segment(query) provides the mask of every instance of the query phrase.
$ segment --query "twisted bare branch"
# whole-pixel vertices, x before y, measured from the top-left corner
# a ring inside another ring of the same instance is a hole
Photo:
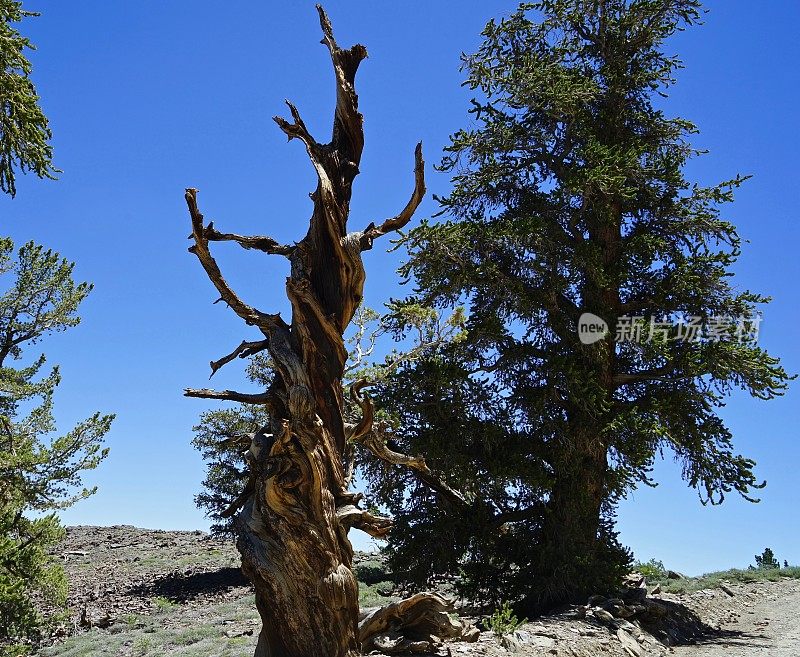
[[[300,139],[305,145],[310,158],[315,163],[322,160],[324,147],[313,138],[302,119],[298,110],[294,104],[287,99],[285,102],[289,109],[294,121],[293,123],[279,116],[274,116],[273,119],[287,136],[289,142],[294,138]]]
[[[374,407],[368,396],[361,392],[369,383],[362,379],[353,384],[350,391],[351,397],[362,409],[362,419],[358,424],[351,428],[348,439],[367,448],[375,456],[385,462],[410,468],[418,479],[452,505],[463,512],[473,514],[479,511],[486,520],[487,524],[495,530],[501,530],[505,524],[527,520],[536,517],[542,513],[545,505],[534,505],[524,508],[497,512],[493,510],[487,500],[479,499],[471,502],[461,493],[450,486],[429,469],[423,457],[413,457],[394,451],[387,447],[385,438],[386,426],[382,423],[374,427]]]
[[[375,515],[354,505],[346,505],[337,509],[336,514],[339,521],[342,525],[348,528],[355,528],[360,529],[374,538],[385,538],[391,530],[393,523],[392,519]]]
[[[203,230],[203,237],[208,241],[232,241],[237,243],[243,248],[256,250],[275,255],[281,255],[288,256],[297,248],[293,245],[282,245],[272,238],[267,236],[243,236],[232,233],[221,233],[215,229],[212,220]]]
[[[209,379],[224,365],[238,358],[244,359],[262,351],[268,348],[269,344],[268,340],[250,342],[244,341],[231,353],[215,361],[211,361],[210,365],[212,372]]]
[[[384,436],[386,429],[384,424],[374,427],[374,407],[370,399],[366,394],[362,395],[361,391],[368,385],[367,381],[362,379],[354,383],[350,389],[351,398],[359,405],[362,411],[362,419],[350,432],[348,439],[364,446],[379,459],[391,464],[404,466],[410,468],[418,478],[450,503],[468,510],[471,506],[461,493],[452,488],[433,473],[427,465],[424,458],[420,456],[410,456],[394,451],[387,447]]]
[[[346,50],[341,49],[336,42],[333,33],[331,22],[321,5],[317,5],[323,36],[322,43],[329,49],[337,81],[337,100],[332,143],[339,145],[350,143],[353,147],[353,152],[348,154],[354,163],[358,163],[363,147],[363,117],[358,111],[358,97],[354,88],[355,75],[360,62],[367,57],[367,50],[363,45],[357,44]],[[346,138],[338,134],[342,130],[347,134]]]
[[[198,389],[186,388],[184,391],[184,396],[198,398],[237,402],[251,404],[270,405],[269,395],[266,393],[242,393],[230,390],[217,391],[210,389]]]
[[[262,312],[244,303],[226,282],[215,260],[208,249],[208,241],[205,236],[204,219],[197,206],[197,189],[187,187],[185,197],[192,221],[192,238],[195,243],[189,248],[190,252],[195,254],[223,300],[249,325],[258,326],[266,335],[279,328],[288,328],[281,319],[279,314],[270,315]]]
[[[399,230],[408,224],[423,198],[426,191],[424,172],[424,160],[422,154],[422,145],[420,141],[415,148],[415,166],[414,170],[415,182],[414,189],[408,203],[398,215],[386,220],[379,227],[372,223],[363,231],[360,242],[362,251],[371,249],[374,239],[393,231]]]

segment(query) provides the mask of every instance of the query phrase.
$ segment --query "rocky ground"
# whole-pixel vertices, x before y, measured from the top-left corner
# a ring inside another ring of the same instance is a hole
[[[127,526],[111,527],[71,527],[58,551],[71,581],[68,618],[57,628],[48,644],[35,652],[42,657],[153,657],[171,655],[202,657],[250,657],[260,625],[250,587],[238,571],[239,556],[230,542],[216,540],[201,532],[148,531]],[[592,598],[589,605],[570,608],[562,613],[524,623],[514,631],[501,636],[488,629],[486,619],[460,614],[483,629],[474,642],[443,643],[436,652],[440,655],[491,657],[513,654],[564,657],[616,656],[645,657],[674,653],[677,657],[749,657],[756,654],[778,657],[796,657],[800,652],[800,631],[795,621],[800,613],[800,581],[793,579],[741,583],[721,581],[717,588],[686,593],[663,593],[634,578],[622,599]],[[362,607],[381,605],[397,599],[376,555],[357,554],[357,571],[362,582],[360,595]]]
[[[753,657],[758,655],[766,657],[797,657],[800,653],[800,581],[796,580],[784,580],[776,583],[768,583],[757,586],[745,586],[740,589],[735,611],[722,625],[719,632],[698,640],[696,645],[676,648],[675,657]]]

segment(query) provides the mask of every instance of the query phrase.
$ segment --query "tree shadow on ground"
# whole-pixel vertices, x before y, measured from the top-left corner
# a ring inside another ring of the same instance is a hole
[[[132,587],[127,591],[129,595],[141,597],[162,597],[177,603],[184,603],[198,599],[225,598],[230,593],[238,589],[252,590],[252,586],[238,568],[228,567],[217,570],[206,572],[174,572],[157,577],[154,581],[140,584]]]
[[[763,649],[774,647],[772,643],[764,636],[750,633],[732,630],[718,630],[709,635],[695,639],[690,642],[693,645],[708,645],[719,646],[727,648],[738,648]]]
[[[667,611],[661,618],[650,620],[642,620],[642,626],[666,646],[695,645],[717,645],[729,647],[737,647],[762,648],[768,645],[764,637],[754,634],[732,630],[721,630],[713,627],[702,621],[696,613],[682,604],[666,600],[658,600],[658,604]]]

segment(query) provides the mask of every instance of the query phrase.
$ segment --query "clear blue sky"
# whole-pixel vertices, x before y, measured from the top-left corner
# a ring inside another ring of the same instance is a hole
[[[192,425],[207,403],[182,397],[182,388],[206,386],[210,362],[251,334],[226,307],[210,305],[216,296],[195,259],[186,252],[189,223],[182,195],[185,186],[199,187],[201,207],[219,228],[246,234],[267,233],[284,242],[300,238],[306,229],[314,176],[301,146],[287,141],[270,119],[288,98],[296,102],[312,132],[324,141],[329,135],[333,102],[332,75],[312,2],[175,0],[134,2],[30,0],[25,6],[44,14],[23,27],[38,47],[32,58],[44,108],[52,123],[56,162],[64,171],[57,183],[22,178],[16,200],[0,198],[1,228],[19,242],[34,238],[77,262],[77,276],[97,285],[83,309],[83,325],[41,344],[53,363],[61,363],[64,381],[55,400],[58,419],[64,429],[95,410],[118,413],[108,441],[112,455],[88,480],[101,486],[97,496],[62,514],[66,524],[133,524],[150,528],[187,529],[208,527],[192,501],[204,469],[189,444]],[[728,212],[750,242],[737,268],[738,283],[775,297],[766,311],[760,340],[794,372],[800,372],[797,191],[799,141],[797,123],[800,4],[792,0],[713,0],[706,25],[677,36],[669,45],[687,64],[668,102],[671,113],[695,120],[702,130],[695,143],[711,152],[691,166],[691,174],[705,184],[732,177],[737,172],[755,174]],[[485,20],[514,10],[512,1],[386,2],[327,2],[339,43],[364,42],[371,56],[361,67],[357,84],[365,120],[366,146],[350,219],[356,228],[398,211],[410,192],[413,145],[422,138],[428,163],[437,162],[448,135],[466,123],[467,92],[459,86],[458,53],[475,49]],[[736,396],[724,411],[742,452],[755,458],[768,485],[758,506],[732,497],[720,508],[703,508],[669,460],[657,467],[658,489],[637,491],[620,509],[621,538],[641,558],[657,557],[688,574],[747,563],[768,544],[780,558],[800,564],[797,414],[800,393],[796,384],[785,398],[767,403]],[[284,259],[217,248],[222,269],[247,300],[266,311],[283,309]],[[367,301],[374,307],[399,290],[394,272],[399,256],[377,248],[367,255]],[[242,370],[232,364],[215,377],[214,386],[241,388]],[[428,168],[430,192],[445,193],[449,180]],[[416,216],[428,217],[437,209],[429,196]]]

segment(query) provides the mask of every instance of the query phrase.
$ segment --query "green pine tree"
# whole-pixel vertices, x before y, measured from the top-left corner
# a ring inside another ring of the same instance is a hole
[[[57,437],[53,413],[53,397],[60,380],[58,367],[45,371],[45,356],[31,357],[30,349],[47,335],[78,325],[77,308],[92,288],[87,283],[75,284],[72,278],[73,265],[55,253],[32,243],[25,244],[14,259],[13,243],[7,239],[0,239],[0,280],[5,283],[0,302],[0,654],[16,654],[14,644],[34,638],[44,622],[34,601],[34,595],[56,606],[65,603],[66,582],[63,570],[49,549],[64,535],[56,513],[93,494],[95,490],[82,487],[82,473],[96,467],[107,453],[101,444],[114,416],[95,414],[63,435]]]
[[[16,29],[17,24],[25,18],[39,14],[23,10],[20,0],[0,0],[0,190],[14,196],[16,192],[15,171],[32,172],[41,178],[52,178],[60,171],[52,165],[52,148],[50,144],[51,133],[48,122],[39,104],[39,97],[30,78],[32,67],[26,56],[26,50],[34,50],[34,45]]]
[[[378,402],[398,428],[393,438],[400,452],[425,455],[428,463],[466,502],[434,490],[412,472],[366,463],[372,499],[390,508],[397,521],[389,543],[395,569],[419,584],[437,570],[462,571],[473,596],[517,599],[524,613],[610,589],[630,559],[613,532],[614,505],[637,485],[648,484],[653,461],[663,450],[674,455],[688,484],[698,490],[704,503],[720,503],[731,490],[749,499],[760,485],[752,460],[738,454],[718,411],[735,388],[765,400],[783,393],[789,378],[777,360],[759,347],[753,335],[765,297],[733,286],[731,269],[742,248],[737,230],[721,213],[743,176],[706,188],[686,178],[685,164],[700,153],[690,142],[698,130],[690,121],[670,116],[664,98],[680,62],[664,46],[669,36],[702,20],[698,0],[544,0],[522,5],[511,17],[487,23],[479,51],[463,59],[467,85],[473,92],[471,127],[455,133],[441,168],[453,174],[453,191],[440,201],[448,220],[415,228],[405,239],[410,257],[402,272],[415,280],[418,294],[404,302],[410,307],[467,305],[467,339],[401,369],[379,388]],[[611,331],[591,344],[583,344],[576,329],[585,311],[606,321]],[[694,322],[705,331],[693,340]]]
[[[200,452],[206,465],[206,474],[200,491],[195,497],[195,503],[212,521],[211,532],[220,536],[234,536],[232,515],[226,511],[246,489],[248,478],[246,455],[253,435],[269,424],[269,414],[263,405],[241,403],[225,408],[209,410],[202,413],[197,424],[193,429],[194,435],[191,445]],[[247,367],[247,376],[252,384],[268,387],[273,377],[273,373],[269,359],[260,354],[251,357]]]
[[[756,567],[759,569],[776,569],[780,568],[780,563],[776,558],[771,548],[767,547],[761,555],[755,555]]]
[[[50,620],[41,615],[41,601],[55,607],[65,604],[67,588],[65,573],[50,551],[64,534],[56,513],[95,493],[82,485],[82,473],[95,468],[108,453],[101,444],[114,416],[95,414],[62,436],[57,436],[53,412],[53,396],[61,378],[57,366],[46,372],[44,354],[31,359],[30,348],[50,334],[78,325],[77,308],[92,288],[87,283],[75,284],[72,277],[74,265],[53,252],[31,242],[21,247],[14,258],[14,245],[9,238],[0,238],[0,656],[9,657],[24,654]],[[34,47],[15,27],[23,18],[37,15],[22,9],[21,1],[0,0],[0,191],[15,196],[15,173],[32,172],[41,178],[52,178],[59,171],[53,167],[48,122],[38,103],[39,98],[30,79],[31,65],[24,52]]]

